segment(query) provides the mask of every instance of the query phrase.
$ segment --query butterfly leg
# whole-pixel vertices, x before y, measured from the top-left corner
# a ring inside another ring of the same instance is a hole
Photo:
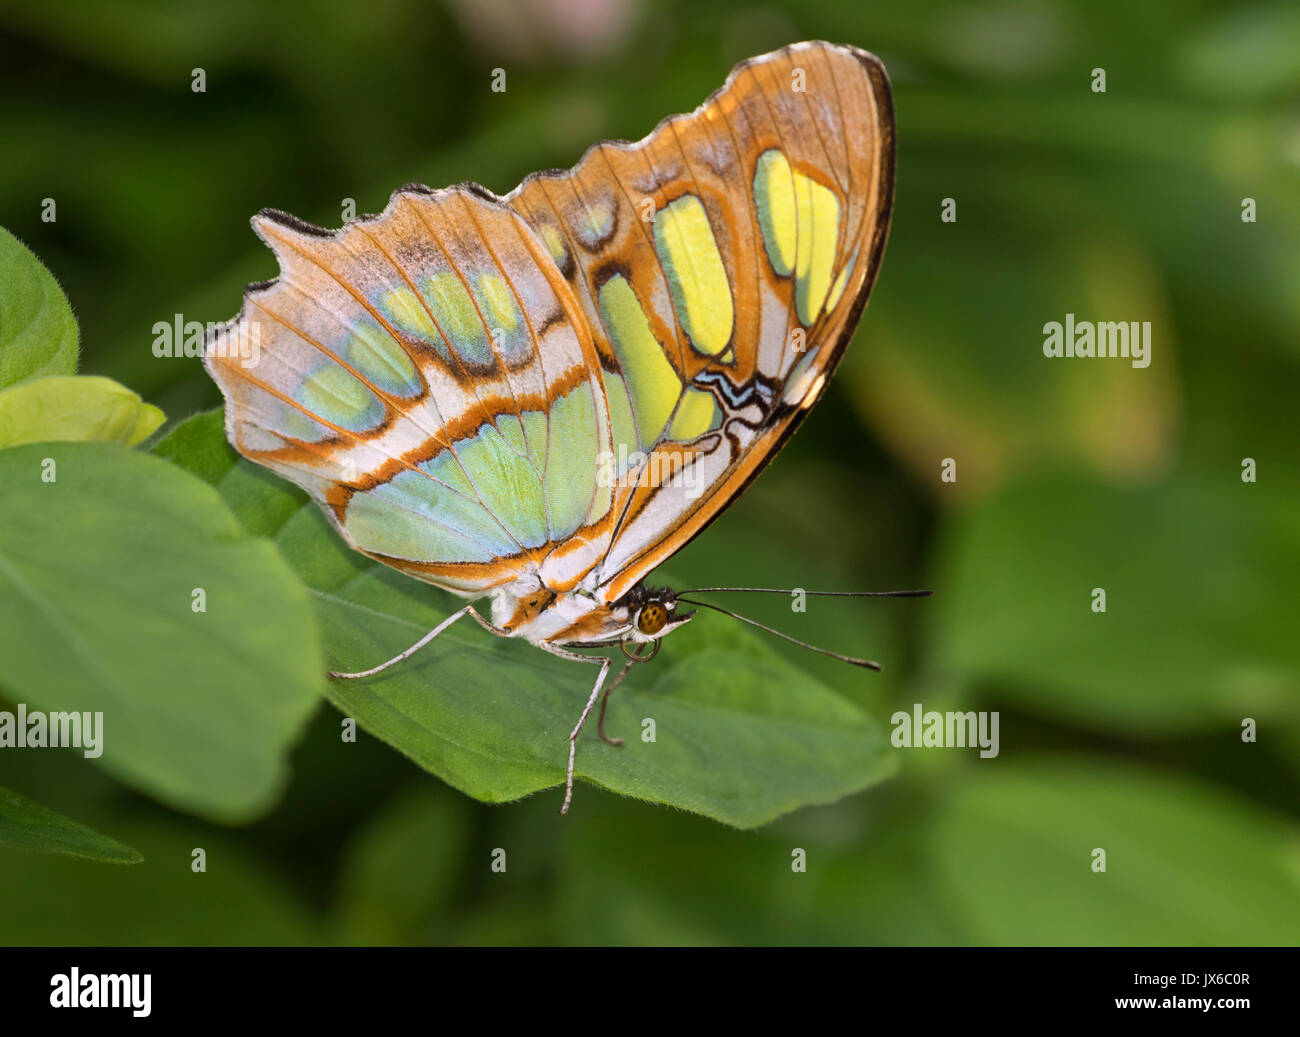
[[[616,677],[605,689],[601,699],[601,704],[598,719],[598,733],[601,739],[607,743],[620,748],[625,744],[623,738],[612,738],[607,735],[604,729],[604,725],[607,703],[611,693],[620,684],[636,661],[630,659],[623,667]]]
[[[565,795],[560,814],[567,814],[572,798],[577,739],[601,691],[611,666],[611,659],[601,656],[586,656],[542,642],[537,645],[553,655],[574,661],[600,665],[600,671],[584,708],[575,726],[569,736],[569,751],[566,778]]]
[[[375,667],[363,671],[348,673],[330,671],[328,675],[336,679],[357,679],[375,675],[408,658],[430,642],[459,619],[468,614],[487,630],[499,636],[508,636],[508,632],[495,626],[486,620],[471,606],[466,606],[444,620],[415,643],[399,654]]]

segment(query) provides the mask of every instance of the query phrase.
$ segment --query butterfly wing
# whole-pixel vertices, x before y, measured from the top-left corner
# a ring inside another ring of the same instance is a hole
[[[280,260],[280,278],[248,289],[242,312],[209,347],[205,364],[227,399],[227,434],[239,452],[308,490],[350,545],[394,567],[467,596],[478,596],[541,564],[560,544],[573,551],[612,525],[610,488],[599,486],[594,459],[610,447],[610,427],[596,355],[586,320],[545,249],[519,216],[482,190],[466,187],[434,192],[415,185],[397,192],[381,216],[360,219],[331,234],[275,212],[260,213],[253,226]]]
[[[590,327],[609,409],[616,473],[613,528],[595,578],[604,600],[615,601],[716,517],[768,463],[820,395],[848,343],[874,281],[887,235],[893,190],[894,128],[889,82],[878,59],[855,48],[808,42],[741,63],[720,90],[692,114],[670,117],[638,144],[604,142],[590,149],[576,168],[531,176],[506,199],[538,234],[572,291]]]
[[[248,288],[242,313],[219,334],[204,363],[227,397],[227,435],[240,452],[308,490],[351,546],[411,575],[473,597],[534,571],[554,590],[594,584],[601,598],[614,601],[718,514],[768,462],[821,392],[857,323],[883,250],[892,193],[893,125],[887,80],[877,59],[851,48],[803,44],[738,65],[723,88],[693,114],[669,119],[640,144],[597,144],[571,172],[535,175],[504,200],[473,184],[437,192],[414,185],[396,193],[383,213],[330,233],[269,210],[253,221],[282,266],[278,280]]]

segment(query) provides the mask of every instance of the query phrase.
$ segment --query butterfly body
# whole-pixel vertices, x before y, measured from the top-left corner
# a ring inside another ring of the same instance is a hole
[[[592,588],[558,592],[530,580],[526,580],[491,592],[491,620],[499,630],[535,643],[565,647],[611,645],[629,642],[645,643],[657,640],[689,620],[692,613],[677,615],[675,596],[667,589],[648,589],[641,583],[617,602],[603,602]]]
[[[280,260],[280,278],[248,288],[242,312],[217,338],[258,336],[261,360],[245,367],[240,349],[210,349],[204,363],[226,396],[228,438],[240,453],[305,488],[348,544],[380,562],[470,600],[490,599],[490,620],[463,608],[486,628],[573,659],[572,647],[655,642],[690,619],[670,591],[646,589],[645,576],[712,522],[776,454],[822,393],[848,345],[880,264],[892,206],[894,129],[888,81],[880,61],[857,48],[807,42],[743,62],[693,114],[668,117],[642,141],[594,144],[573,169],[533,174],[503,198],[474,183],[436,191],[414,184],[395,192],[384,212],[328,232],[271,209],[258,214],[252,226]]]

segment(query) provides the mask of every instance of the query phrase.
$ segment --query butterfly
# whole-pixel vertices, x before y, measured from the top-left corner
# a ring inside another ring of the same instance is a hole
[[[877,274],[888,232],[894,184],[895,129],[889,80],[879,58],[853,47],[811,41],[745,60],[694,113],[667,117],[641,142],[597,142],[572,169],[536,172],[503,198],[472,182],[436,191],[414,183],[395,192],[383,212],[326,232],[277,210],[262,210],[251,224],[279,261],[279,278],[247,287],[241,313],[220,331],[203,361],[225,397],[227,436],[237,452],[307,490],[351,548],[470,601],[490,600],[488,617],[468,603],[393,660],[345,678],[366,678],[402,661],[465,615],[498,636],[522,638],[551,654],[601,667],[570,739],[563,814],[571,804],[577,738],[599,697],[601,738],[607,697],[627,671],[694,615],[678,604],[704,604],[643,583],[648,574],[714,521],[773,458],[823,392],[850,341]],[[607,686],[611,659],[574,650],[619,645],[629,661]],[[257,349],[220,348],[254,339]]]

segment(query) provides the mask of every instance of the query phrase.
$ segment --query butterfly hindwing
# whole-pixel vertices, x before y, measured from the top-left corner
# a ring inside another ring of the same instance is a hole
[[[530,230],[507,208],[466,188],[436,192],[411,187],[396,193],[382,216],[358,220],[336,233],[323,232],[277,213],[262,213],[253,224],[282,264],[278,280],[250,288],[235,327],[258,334],[258,363],[248,367],[237,357],[209,356],[208,367],[226,395],[228,432],[240,452],[307,489],[353,546],[411,574],[470,595],[507,582],[583,530],[609,523],[610,489],[598,485],[593,458],[609,448],[609,420],[589,332],[568,288]]]

